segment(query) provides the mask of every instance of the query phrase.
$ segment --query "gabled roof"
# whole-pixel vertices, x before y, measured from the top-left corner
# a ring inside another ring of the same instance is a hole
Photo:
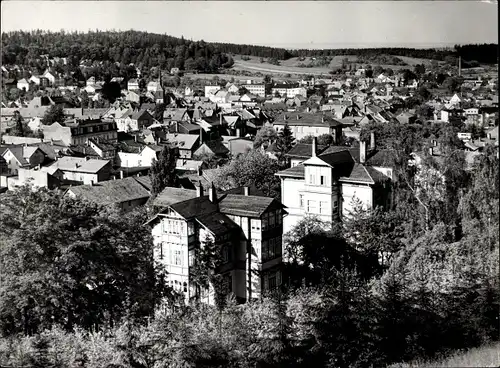
[[[170,142],[175,143],[179,148],[192,150],[194,146],[199,139],[199,135],[187,134],[180,134],[176,133],[174,134],[168,134],[166,135],[166,139]]]
[[[146,198],[150,198],[150,193],[142,184],[138,182],[139,178],[133,177],[128,177],[123,179],[100,182],[92,185],[82,185],[69,188],[68,191],[70,191],[74,194],[90,201],[97,202],[104,205],[111,204],[117,204],[129,201]]]
[[[254,196],[247,196],[228,194],[223,196],[220,201],[219,204],[220,211],[225,214],[258,218],[270,207],[273,202],[283,208],[283,205],[272,198],[268,197]]]
[[[221,235],[226,234],[235,230],[239,229],[239,226],[237,225],[230,219],[225,215],[221,213],[217,212],[203,215],[197,215],[196,220],[213,234],[217,236],[217,235]]]
[[[106,165],[111,164],[109,160],[90,159],[66,156],[59,159],[50,165],[63,171],[67,171],[89,173],[97,173],[103,169]]]
[[[306,159],[311,157],[312,155],[312,144],[304,143],[297,143],[292,149],[285,154],[285,156],[292,158],[302,158]],[[322,152],[328,147],[318,145],[317,148],[317,154]]]
[[[161,207],[165,207],[179,202],[183,202],[192,198],[196,198],[196,191],[194,190],[184,189],[171,187],[167,187],[153,200],[153,205]]]
[[[196,197],[195,198],[189,199],[185,201],[172,204],[170,207],[179,214],[186,219],[189,219],[195,217],[200,217],[217,212],[218,206],[209,200],[208,196]]]
[[[288,177],[302,179],[305,177],[305,167],[301,164],[298,165],[281,171],[280,171],[275,174],[277,176]]]

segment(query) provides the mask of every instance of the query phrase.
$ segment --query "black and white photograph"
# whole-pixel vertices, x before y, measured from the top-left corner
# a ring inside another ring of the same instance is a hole
[[[355,368],[500,367],[500,310],[498,0],[398,1],[91,1],[1,1],[0,240],[0,368]]]

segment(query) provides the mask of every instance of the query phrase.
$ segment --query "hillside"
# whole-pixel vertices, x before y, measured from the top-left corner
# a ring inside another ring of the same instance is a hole
[[[457,57],[457,50],[463,54],[464,60],[472,60],[482,63],[495,63],[498,57],[495,45],[468,45],[446,50],[398,48],[355,49],[301,50],[290,50],[262,46],[215,43],[188,40],[171,36],[137,31],[100,31],[83,33],[49,32],[39,30],[30,32],[21,31],[2,33],[2,63],[6,65],[10,64],[27,65],[43,69],[43,54],[52,57],[68,57],[68,63],[76,68],[81,60],[116,62],[126,65],[133,63],[146,68],[157,67],[168,69],[175,67],[203,72],[215,72],[222,68],[229,68],[233,62],[231,55],[247,55],[259,58],[271,58],[284,61],[297,62],[292,58],[325,57],[332,58],[331,64],[337,65],[345,58],[355,58],[375,64],[384,65],[384,60],[399,61],[387,63],[391,65],[405,65],[404,58],[413,58],[443,60]],[[247,63],[239,63],[240,67],[255,68]],[[312,70],[309,74],[322,73],[324,70]],[[313,65],[321,68],[334,65]],[[298,64],[283,66],[298,67]]]
[[[443,358],[431,361],[424,362],[422,361],[417,361],[409,363],[395,364],[390,366],[390,368],[422,368],[445,367],[496,367],[500,366],[500,343],[481,347],[462,352],[459,352]]]

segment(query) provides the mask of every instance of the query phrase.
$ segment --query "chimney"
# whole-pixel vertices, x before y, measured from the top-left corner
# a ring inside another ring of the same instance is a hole
[[[122,169],[120,172],[120,179],[123,179],[124,177],[124,172]]]
[[[245,196],[249,196],[249,188],[248,186],[244,186],[243,188],[244,194]]]
[[[175,123],[175,132],[178,133],[179,131],[179,126],[177,120]]]
[[[491,133],[488,133],[487,136],[487,137],[490,141],[492,138]]]
[[[363,164],[366,162],[367,150],[367,145],[366,141],[360,141],[360,163]]]
[[[236,131],[236,136],[239,137],[241,136],[241,132],[240,128],[237,128]]]
[[[209,199],[212,203],[216,203],[217,201],[217,197],[215,187],[213,183],[212,183],[211,187],[209,187],[208,191]]]
[[[200,145],[203,144],[203,132],[201,127],[199,131]]]
[[[375,150],[376,146],[375,136],[375,132],[371,132],[370,135],[370,148],[371,150]]]
[[[202,197],[204,193],[203,192],[203,188],[201,183],[201,179],[196,187],[196,196],[198,197]]]
[[[141,176],[140,171],[139,174],[138,172],[136,176],[139,177]]]
[[[50,138],[50,144],[53,145],[54,144],[53,139],[54,138]]]
[[[439,144],[437,144],[437,140],[433,140],[432,142],[434,147],[435,147]]]
[[[137,144],[137,135],[134,136],[134,140]]]
[[[434,152],[434,147],[429,147],[429,155],[432,156],[433,156]]]
[[[201,165],[199,165],[197,170],[198,176],[202,176],[202,169]]]
[[[94,182],[92,179],[90,182],[91,187],[92,186],[94,186]]]
[[[296,118],[298,121],[299,119],[299,115],[297,113]]]
[[[316,157],[317,145],[317,138],[315,137],[313,137],[312,144],[312,157]]]
[[[322,117],[321,122],[324,123],[325,121],[324,115],[322,115]]]

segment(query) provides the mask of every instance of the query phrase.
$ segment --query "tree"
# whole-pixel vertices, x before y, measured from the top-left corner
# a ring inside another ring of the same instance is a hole
[[[51,125],[56,122],[61,123],[65,122],[65,118],[64,109],[62,105],[51,105],[46,111],[41,121],[43,125]]]
[[[176,163],[178,156],[178,150],[164,145],[163,149],[160,153],[158,159],[153,161],[150,172],[151,184],[151,194],[154,199],[162,191],[167,187],[173,187],[176,185],[177,179],[175,172]]]
[[[280,181],[274,174],[279,171],[280,167],[276,161],[259,150],[252,150],[247,153],[234,158],[227,165],[220,168],[216,174],[214,181],[215,186],[222,189],[230,189],[245,186],[255,186],[267,196],[277,198],[280,194]]]
[[[457,78],[453,77],[447,77],[444,81],[442,85],[443,87],[447,88],[450,93],[456,92],[459,88],[461,84]]]
[[[164,103],[160,103],[162,104],[157,104],[155,105],[154,116],[155,119],[160,122],[163,122],[163,116],[166,106]]]
[[[424,64],[416,64],[414,68],[414,72],[417,76],[421,76],[425,73],[426,69]]]
[[[278,138],[276,142],[276,149],[278,160],[282,165],[286,164],[286,159],[285,154],[293,147],[295,139],[287,123],[284,127],[278,134]]]
[[[121,88],[119,83],[115,82],[109,82],[104,84],[102,88],[102,92],[101,92],[104,99],[108,100],[110,103],[114,103],[116,99],[120,97],[121,95]]]
[[[271,126],[269,126],[265,125],[258,130],[253,143],[254,147],[255,148],[259,148],[262,146],[266,147],[275,142],[278,137],[278,134],[276,130]]]
[[[59,324],[69,331],[78,326],[87,329],[103,326],[111,326],[127,316],[140,319],[151,314],[157,302],[168,294],[168,289],[161,285],[162,269],[154,266],[152,256],[153,246],[150,230],[143,226],[145,219],[144,214],[138,211],[124,214],[114,207],[105,207],[78,199],[69,198],[61,192],[42,189],[35,190],[27,185],[3,195],[0,213],[3,220],[0,232],[0,301],[0,330],[4,334],[23,332],[28,335]]]

